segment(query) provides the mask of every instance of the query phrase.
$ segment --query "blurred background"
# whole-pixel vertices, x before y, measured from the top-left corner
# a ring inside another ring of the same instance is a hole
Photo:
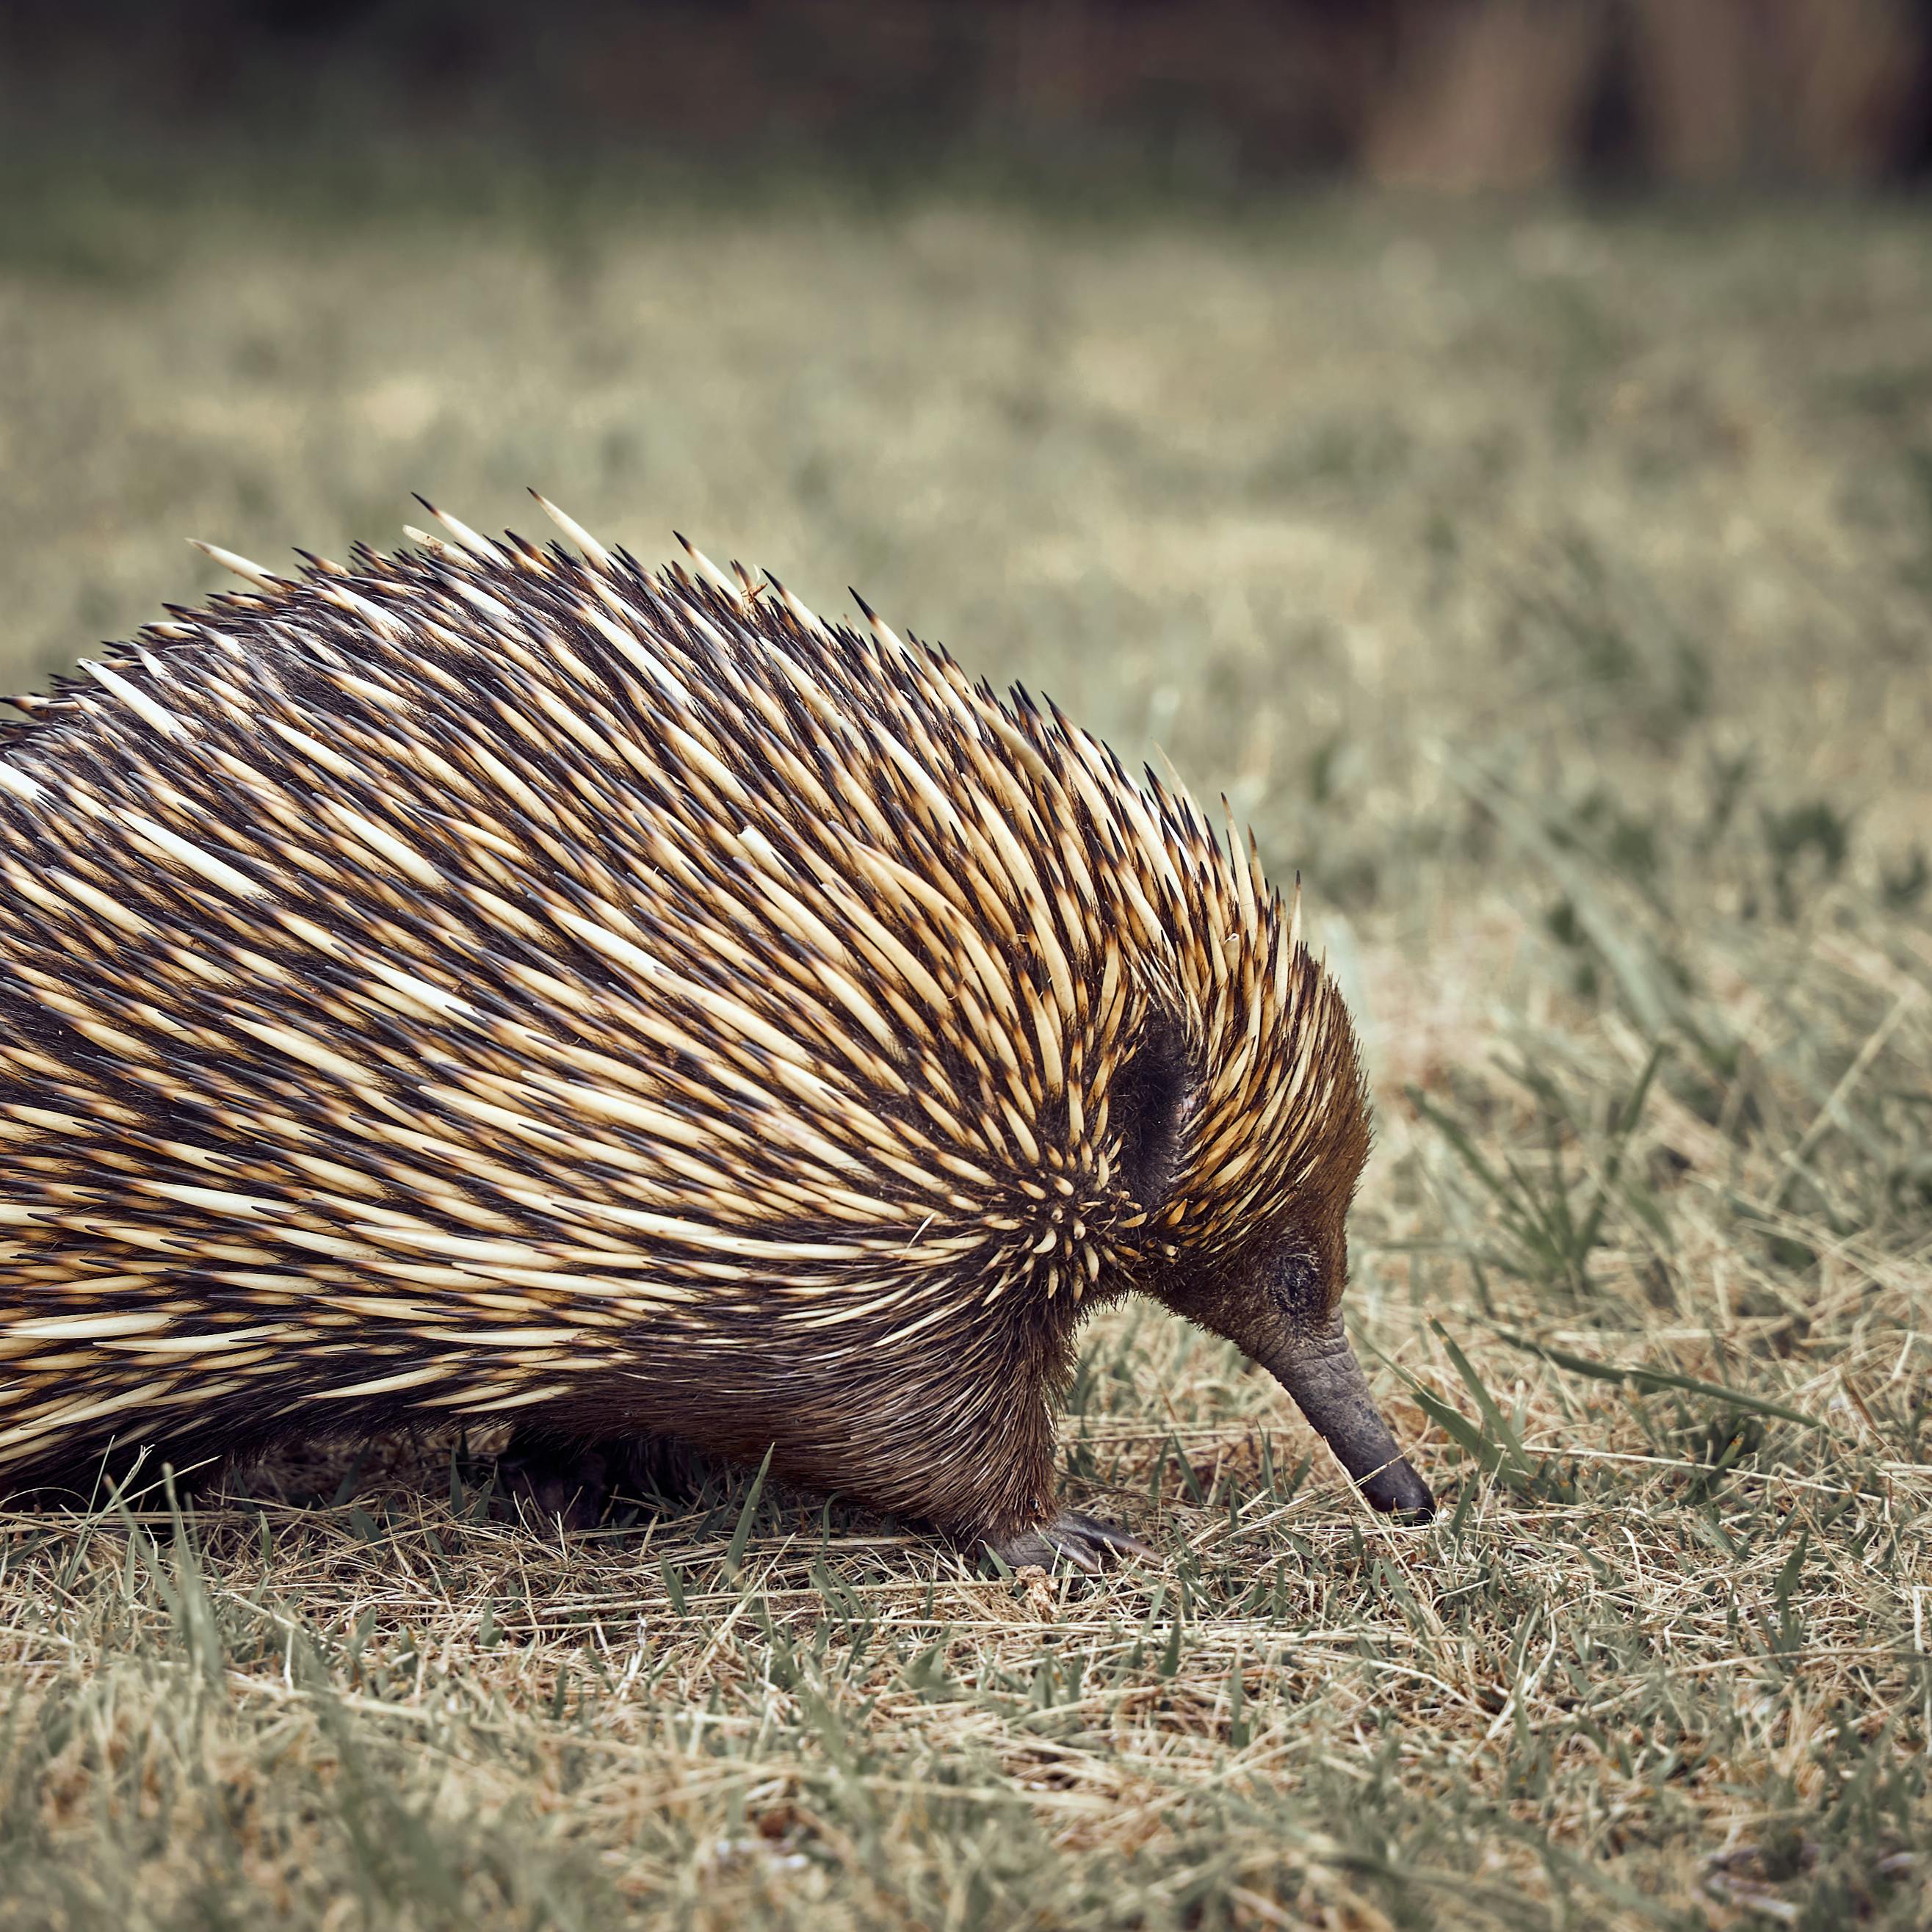
[[[1069,163],[1123,162],[1214,184],[1319,174],[1448,188],[1515,188],[1558,179],[1658,183],[1886,181],[1928,163],[1928,10],[1921,0],[581,0],[535,9],[512,0],[183,0],[174,5],[10,0],[6,43],[14,112],[56,99],[159,133],[242,120],[272,129],[529,136],[552,147],[600,138],[670,147],[712,160],[782,148],[830,151],[890,166],[976,145]]]
[[[901,1782],[968,1807],[882,1827],[856,1779],[847,1846],[766,1917],[746,1871],[706,1916],[746,1789],[825,1791],[768,1694],[791,1682],[770,1652],[722,1666],[710,1612],[650,1598],[651,1629],[688,1660],[638,1695],[667,1726],[710,1696],[699,1734],[610,1785],[574,1769],[586,1706],[530,1671],[520,1634],[572,1632],[602,1583],[453,1516],[394,1564],[326,1514],[268,1636],[234,1640],[272,1692],[179,1789],[248,1788],[292,1923],[346,1923],[347,1887],[377,1867],[332,1729],[290,1745],[280,1673],[301,1617],[346,1682],[501,1712],[470,1777],[408,1733],[381,1856],[430,1895],[448,1869],[538,1887],[558,1844],[692,1924],[1301,1923],[1283,1846],[1352,1846],[1322,1923],[1661,1923],[1644,1899],[1768,1900],[1781,1923],[1923,1927],[1924,1431],[1932,1426],[1932,6],[1916,0],[0,0],[0,691],[224,582],[200,536],[279,568],[401,542],[413,490],[483,528],[547,536],[534,484],[606,541],[654,563],[680,529],[719,559],[770,567],[817,610],[845,615],[854,585],[901,631],[940,640],[976,676],[1024,680],[1136,764],[1168,757],[1204,801],[1224,794],[1309,919],[1361,1023],[1378,1143],[1354,1218],[1348,1307],[1382,1396],[1468,1538],[1417,1557],[1361,1528],[1324,1458],[1282,1526],[1272,1473],[1315,1448],[1234,1354],[1150,1312],[1090,1330],[1065,1439],[1070,1493],[1191,1554],[1120,1588],[1122,1754],[1045,1748],[1057,1666],[1012,1663],[1016,1715],[952,1703],[944,1669],[993,1686],[1033,1617],[990,1622],[976,1583],[937,1614],[979,1634],[939,1670],[883,1646],[843,1688],[845,1732]],[[152,1811],[140,1751],[47,1787],[39,1892],[16,1795],[5,1828],[10,1896],[180,1900],[8,1923],[194,1925],[238,1921],[242,1855]],[[44,1653],[80,1716],[34,1733],[200,1738],[131,1658],[119,1559],[102,1556],[92,1610],[56,1538]],[[1241,1677],[1258,1613],[1334,1636],[1301,1676]],[[914,1546],[851,1546],[866,1602],[920,1600]],[[448,1484],[440,1449],[399,1445],[406,1515]],[[608,1546],[626,1618],[651,1565]],[[260,1604],[247,1530],[223,1603]],[[443,1902],[407,1922],[498,1922]]]

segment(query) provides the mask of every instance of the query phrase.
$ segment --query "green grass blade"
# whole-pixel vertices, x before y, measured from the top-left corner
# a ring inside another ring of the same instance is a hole
[[[736,1579],[776,1447],[769,1447],[749,1487],[732,1534],[724,1561],[724,1573],[728,1578]]]
[[[1821,1420],[1789,1406],[1731,1387],[1673,1372],[1605,1364],[1528,1338],[1498,1326],[1495,1331],[1505,1342],[1574,1372],[1612,1384],[1631,1385],[1646,1394],[1669,1390],[1705,1396],[1727,1402],[1738,1408],[1774,1416],[1807,1428],[1823,1427]]]

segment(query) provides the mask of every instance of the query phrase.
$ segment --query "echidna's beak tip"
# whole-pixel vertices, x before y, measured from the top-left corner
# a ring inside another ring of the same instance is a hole
[[[1360,1485],[1364,1496],[1376,1509],[1408,1520],[1424,1523],[1432,1519],[1436,1512],[1436,1499],[1427,1483],[1404,1456],[1370,1474]]]

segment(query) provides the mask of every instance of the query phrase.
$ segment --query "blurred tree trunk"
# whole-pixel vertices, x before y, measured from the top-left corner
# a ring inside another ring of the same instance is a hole
[[[1830,181],[1868,181],[1888,170],[1910,147],[1916,116],[1925,112],[1925,14],[1900,0],[1632,0],[1632,92],[1650,170],[1664,178],[1702,184],[1736,181],[1757,171]]]
[[[1478,0],[1478,4],[1406,5],[1396,17],[1394,57],[1385,82],[1366,104],[1361,148],[1362,163],[1371,178],[1385,183],[1456,190],[1524,188],[1567,172],[1580,148],[1586,110],[1606,40],[1605,8],[1596,0]]]

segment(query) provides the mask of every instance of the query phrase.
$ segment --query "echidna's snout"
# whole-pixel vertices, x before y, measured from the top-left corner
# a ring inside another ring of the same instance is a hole
[[[1293,1397],[1311,1425],[1324,1437],[1369,1501],[1380,1510],[1426,1520],[1435,1514],[1435,1498],[1427,1484],[1402,1454],[1368,1388],[1366,1379],[1336,1315],[1322,1330],[1298,1341],[1265,1364]]]

